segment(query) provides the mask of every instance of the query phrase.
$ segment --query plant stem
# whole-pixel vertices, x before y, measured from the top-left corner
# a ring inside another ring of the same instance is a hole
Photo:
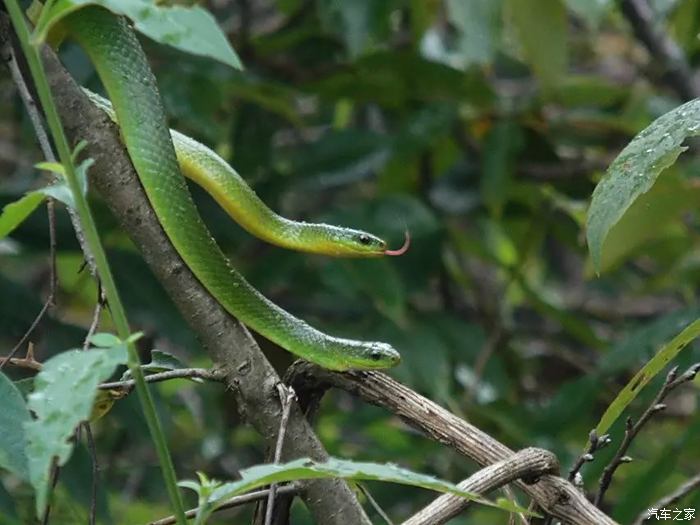
[[[66,179],[74,198],[76,210],[83,227],[87,243],[94,257],[101,283],[108,301],[118,336],[125,341],[129,338],[130,331],[125,311],[123,306],[91,213],[85,196],[80,188],[69,145],[64,132],[43,67],[38,48],[30,43],[30,33],[21,10],[16,0],[4,0],[29,66],[60,160],[64,167]],[[152,398],[145,381],[136,349],[133,343],[128,343],[128,366],[135,381],[138,395],[159,459],[165,483],[174,512],[180,525],[186,525],[184,508],[177,485],[176,474]]]

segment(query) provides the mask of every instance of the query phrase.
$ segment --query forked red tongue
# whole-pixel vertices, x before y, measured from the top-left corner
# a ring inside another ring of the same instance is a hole
[[[405,239],[404,243],[402,247],[396,250],[392,250],[388,249],[383,252],[385,255],[394,256],[398,256],[402,255],[409,249],[410,243],[410,234],[408,230],[405,230]]]

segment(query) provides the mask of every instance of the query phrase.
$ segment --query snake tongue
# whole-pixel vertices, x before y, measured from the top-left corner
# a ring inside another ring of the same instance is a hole
[[[410,238],[410,234],[408,230],[405,230],[405,239],[404,243],[400,248],[396,250],[392,250],[388,249],[383,252],[385,255],[394,256],[399,256],[404,254],[409,248],[411,239]]]

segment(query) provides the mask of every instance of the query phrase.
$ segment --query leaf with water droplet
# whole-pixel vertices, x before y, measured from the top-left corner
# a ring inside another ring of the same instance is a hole
[[[649,191],[656,181],[661,172],[673,164],[681,153],[687,148],[681,146],[686,138],[700,134],[700,99],[687,103],[661,116],[636,136],[610,165],[605,176],[595,189],[587,217],[587,238],[592,260],[597,271],[600,271],[604,243],[609,233],[639,196]]]

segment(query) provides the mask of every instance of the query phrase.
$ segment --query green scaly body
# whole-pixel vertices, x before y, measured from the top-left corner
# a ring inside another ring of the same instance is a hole
[[[230,264],[200,218],[179,168],[155,81],[143,52],[132,31],[124,20],[99,7],[86,7],[68,16],[64,21],[68,32],[85,50],[94,64],[113,105],[127,150],[150,202],[165,232],[180,255],[195,275],[224,308],[246,325],[296,355],[332,370],[387,368],[398,363],[399,355],[389,344],[377,342],[365,342],[329,336],[315,329],[271,302],[251,286]],[[278,221],[272,239],[285,239],[284,221]],[[309,250],[328,254],[327,239],[319,239],[320,249]],[[266,212],[255,208],[254,200],[242,214]],[[305,248],[295,241],[289,244],[298,249]]]

